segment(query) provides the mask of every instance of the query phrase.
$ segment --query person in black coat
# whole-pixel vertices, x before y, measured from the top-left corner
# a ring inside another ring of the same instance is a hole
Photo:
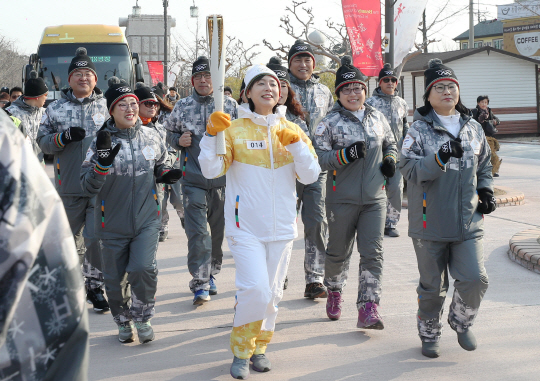
[[[500,120],[493,114],[492,109],[488,107],[489,103],[489,97],[486,95],[482,95],[477,98],[477,106],[472,111],[473,118],[481,124],[487,139],[489,145],[491,149],[491,160],[493,176],[495,177],[499,177],[499,170],[502,160],[498,156],[496,152],[499,151],[500,145],[494,136],[498,131],[496,126],[500,124]]]

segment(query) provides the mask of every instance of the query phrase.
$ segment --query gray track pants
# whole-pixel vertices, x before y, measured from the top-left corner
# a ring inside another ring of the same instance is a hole
[[[400,171],[396,171],[395,175],[392,177],[387,179],[386,185],[385,187],[387,196],[386,211],[386,217],[385,228],[390,228],[395,229],[399,221],[402,207],[403,193],[403,179],[402,175]]]
[[[304,267],[306,284],[313,283],[323,283],[325,260],[327,225],[325,210],[326,184],[326,172],[321,172],[317,181],[308,185],[304,185],[297,181],[296,185],[297,197],[297,210],[301,208],[301,215],[304,226],[305,252]]]
[[[155,297],[157,286],[157,276],[158,272],[156,258],[159,236],[159,228],[160,224],[159,220],[142,229],[135,237],[131,238],[101,239],[102,246],[101,250],[103,266],[103,273],[108,300],[114,321],[120,323],[132,320],[145,322],[154,316]]]
[[[413,239],[420,276],[420,281],[417,289],[419,306],[418,315],[418,325],[420,337],[424,341],[437,341],[441,334],[442,327],[441,318],[443,311],[445,299],[449,284],[448,273],[455,279],[454,285],[455,291],[449,314],[449,323],[454,330],[462,332],[468,329],[473,323],[484,295],[488,286],[488,279],[484,264],[483,237],[459,242],[443,242]]]
[[[184,218],[184,209],[182,201],[181,185],[178,182],[174,184],[158,184],[163,187],[162,191],[161,210],[161,225],[160,232],[168,231],[169,215],[167,209],[167,205],[168,201],[172,204],[177,213],[180,218]]]
[[[223,255],[222,246],[224,235],[224,215],[225,187],[219,187],[208,190],[186,185],[182,185],[183,200],[185,216],[185,230],[188,241],[188,268],[192,276],[189,286],[192,292],[200,290],[209,290],[210,276],[220,273]],[[211,235],[208,231],[207,224],[209,224]]]
[[[100,270],[102,268],[99,241],[95,236],[94,215],[94,198],[65,196],[61,196],[71,229],[74,236],[79,255],[84,257],[82,269],[82,273],[85,278],[85,283],[88,288],[94,289],[103,287],[103,277]]]
[[[326,204],[326,212],[328,217],[329,238],[326,252],[325,275],[324,284],[332,291],[341,291],[346,284],[355,235],[357,239],[357,246],[360,254],[359,279],[357,307],[361,307],[363,303],[372,302],[379,304],[382,291],[381,285],[383,262],[383,249],[382,245],[383,239],[385,216],[385,199],[377,203],[364,205],[346,204]]]

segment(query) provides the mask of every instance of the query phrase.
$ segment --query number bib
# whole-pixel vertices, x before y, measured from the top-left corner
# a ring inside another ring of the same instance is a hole
[[[254,141],[248,140],[250,141],[246,141],[247,149],[256,149],[263,150],[267,149],[267,145],[266,140]]]

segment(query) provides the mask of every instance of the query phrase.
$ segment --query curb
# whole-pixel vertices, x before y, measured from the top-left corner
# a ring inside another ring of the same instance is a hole
[[[523,231],[514,235],[509,242],[509,246],[508,255],[511,260],[530,270],[540,274],[540,228],[536,228]]]
[[[511,206],[524,205],[524,198],[525,198],[523,193],[515,189],[507,187],[497,186],[495,188],[502,190],[506,192],[506,194],[496,197],[497,208],[498,207]]]

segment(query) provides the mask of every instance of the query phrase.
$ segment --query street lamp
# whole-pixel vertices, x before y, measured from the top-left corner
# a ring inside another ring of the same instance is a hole
[[[199,58],[198,57],[198,29],[199,31],[198,17],[199,11],[197,6],[195,5],[194,0],[193,0],[193,4],[190,8],[190,14],[191,18],[197,18],[196,27],[196,42],[195,51],[196,49],[195,59]]]
[[[164,59],[163,63],[164,81],[164,85],[167,86],[168,80],[168,65],[167,61],[168,59],[168,49],[167,36],[168,32],[167,21],[168,16],[167,15],[167,9],[169,1],[170,0],[163,0],[164,14]]]
[[[190,8],[190,16],[193,18],[198,18],[198,7],[195,5],[194,0],[193,0],[193,4]]]

